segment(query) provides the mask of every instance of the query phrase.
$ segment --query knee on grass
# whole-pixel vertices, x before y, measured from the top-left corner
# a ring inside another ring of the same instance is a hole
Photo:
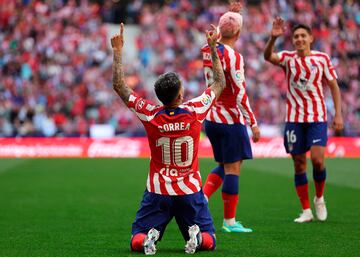
[[[133,235],[130,242],[130,246],[132,251],[138,252],[142,252],[143,250],[143,244],[145,237],[146,239],[146,234],[142,233],[138,233],[138,234]]]
[[[202,242],[200,248],[200,250],[208,251],[212,251],[215,250],[216,246],[216,239],[214,234],[211,234],[207,232],[202,232],[201,234],[202,238]]]

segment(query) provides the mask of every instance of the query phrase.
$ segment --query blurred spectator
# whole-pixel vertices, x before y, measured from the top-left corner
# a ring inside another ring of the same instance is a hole
[[[134,41],[138,55],[137,60],[127,60],[126,69],[129,85],[148,98],[152,98],[156,101],[151,89],[153,82],[160,73],[172,70],[180,73],[183,79],[187,98],[191,98],[204,90],[204,81],[199,48],[205,43],[203,33],[211,23],[216,24],[221,14],[228,10],[227,1],[213,0],[198,1],[194,0],[156,1],[147,0],[107,1],[74,0],[32,1],[0,0],[0,136],[59,136],[63,137],[88,136],[91,124],[108,124],[114,127],[117,135],[130,136],[143,136],[144,132],[139,123],[115,96],[112,89],[111,53],[108,48],[106,22],[123,22],[137,24],[141,31]],[[329,53],[336,68],[342,93],[346,136],[360,136],[360,4],[356,1],[339,0],[329,1],[292,1],[278,0],[252,1],[248,0],[242,13],[245,21],[244,29],[236,47],[244,57],[249,97],[260,126],[280,126],[284,121],[286,85],[282,71],[264,62],[262,52],[274,17],[280,16],[287,20],[289,26],[301,21],[312,25],[315,36],[314,48]],[[333,109],[331,96],[326,89],[328,116],[331,123]],[[280,43],[283,49],[292,49],[289,32]]]

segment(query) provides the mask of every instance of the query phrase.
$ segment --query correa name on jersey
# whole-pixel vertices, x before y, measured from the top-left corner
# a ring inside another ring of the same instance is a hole
[[[163,124],[162,126],[158,126],[159,131],[162,132],[183,131],[181,130],[190,130],[190,123],[180,122],[177,122],[173,123]]]

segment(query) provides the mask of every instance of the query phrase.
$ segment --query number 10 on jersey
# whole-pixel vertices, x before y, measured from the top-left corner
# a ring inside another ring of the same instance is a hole
[[[159,138],[156,142],[156,146],[160,146],[162,150],[162,161],[164,165],[170,165],[172,161],[176,166],[181,167],[186,167],[192,164],[193,159],[194,143],[192,136],[185,136],[174,139],[172,143],[170,137],[163,137]],[[183,148],[186,151],[182,151]],[[185,153],[185,156],[182,154]]]

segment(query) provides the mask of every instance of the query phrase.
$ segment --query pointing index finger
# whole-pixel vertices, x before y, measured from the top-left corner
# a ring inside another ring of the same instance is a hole
[[[122,22],[120,25],[120,33],[122,36],[124,29],[124,25]]]

